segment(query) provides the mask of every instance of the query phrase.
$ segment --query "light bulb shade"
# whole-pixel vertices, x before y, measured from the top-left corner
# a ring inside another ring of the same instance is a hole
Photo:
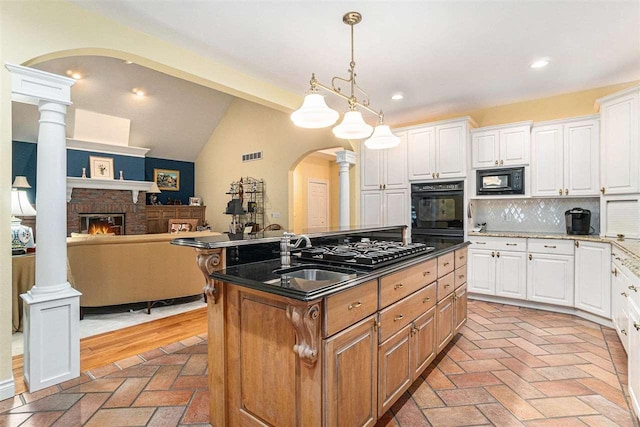
[[[18,190],[14,189],[11,193],[11,214],[15,216],[35,216],[36,212],[30,203],[28,199],[26,191],[22,190]]]
[[[156,182],[153,182],[151,187],[150,188],[147,192],[150,193],[155,193],[153,194],[161,193],[158,186]]]
[[[339,119],[339,113],[328,107],[323,96],[317,93],[312,93],[305,96],[302,106],[291,114],[291,119],[296,126],[306,128],[324,128],[332,125]]]
[[[362,139],[370,136],[372,132],[373,128],[364,121],[362,114],[358,111],[348,111],[340,124],[332,129],[333,134],[338,138],[345,139]]]
[[[381,124],[376,126],[374,131],[371,137],[365,141],[365,147],[369,149],[384,149],[396,147],[400,144],[400,138],[393,134],[390,129],[388,125]]]
[[[12,185],[13,188],[31,188],[31,187],[27,180],[26,176],[16,176],[14,181]]]

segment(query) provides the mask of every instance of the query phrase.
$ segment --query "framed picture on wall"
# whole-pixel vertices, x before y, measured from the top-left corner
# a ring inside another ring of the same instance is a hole
[[[154,180],[158,186],[161,191],[179,191],[180,187],[180,171],[176,170],[154,169]]]
[[[114,159],[105,157],[89,156],[90,170],[90,174],[92,179],[114,179]]]

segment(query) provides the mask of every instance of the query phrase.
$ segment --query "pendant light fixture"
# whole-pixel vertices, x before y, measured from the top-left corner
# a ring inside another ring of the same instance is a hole
[[[363,20],[361,14],[357,12],[348,12],[343,17],[343,22],[350,26],[351,38],[351,60],[349,66],[349,78],[333,77],[331,87],[326,86],[318,82],[313,73],[310,82],[310,92],[306,95],[302,106],[291,114],[291,119],[296,126],[307,128],[324,128],[332,125],[339,119],[339,113],[328,107],[322,95],[318,93],[318,87],[322,89],[341,97],[348,102],[348,110],[344,115],[342,122],[331,130],[337,138],[346,139],[362,139],[371,137],[365,141],[365,146],[370,149],[392,148],[400,143],[400,139],[392,133],[389,127],[382,122],[384,117],[382,110],[378,113],[370,107],[369,97],[365,91],[357,85],[356,79],[354,55],[354,26]],[[359,108],[377,116],[378,122],[375,128],[366,123]],[[350,85],[350,96],[345,95],[335,81],[341,81]],[[365,98],[360,102],[355,94],[358,90]]]

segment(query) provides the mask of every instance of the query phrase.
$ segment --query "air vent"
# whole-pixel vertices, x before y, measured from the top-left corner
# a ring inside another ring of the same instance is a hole
[[[242,155],[242,162],[254,161],[262,159],[263,155],[262,151],[261,151],[253,153],[245,154]]]

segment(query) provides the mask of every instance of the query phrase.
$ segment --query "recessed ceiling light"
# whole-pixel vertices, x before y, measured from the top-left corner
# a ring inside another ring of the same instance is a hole
[[[397,93],[391,96],[392,100],[396,100],[396,101],[404,99],[403,98],[403,94],[401,93]]]
[[[134,94],[140,97],[144,97],[146,94],[143,89],[138,88],[134,88],[132,91]]]
[[[548,58],[543,58],[535,61],[530,64],[530,68],[535,69],[543,68],[544,67],[548,65],[550,61]]]
[[[76,80],[80,80],[82,77],[82,76],[79,72],[71,70],[67,70],[66,74]]]
[[[122,61],[127,65],[133,64],[133,61],[127,60]]]

